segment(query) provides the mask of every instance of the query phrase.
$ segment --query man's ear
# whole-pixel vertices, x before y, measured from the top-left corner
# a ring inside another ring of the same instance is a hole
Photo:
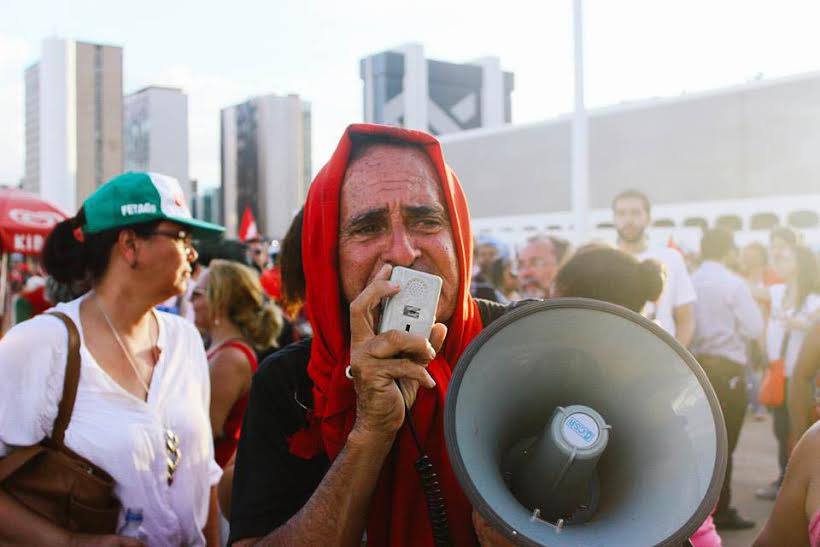
[[[134,231],[126,229],[119,232],[117,242],[115,247],[132,269],[136,268],[138,264],[138,239]]]

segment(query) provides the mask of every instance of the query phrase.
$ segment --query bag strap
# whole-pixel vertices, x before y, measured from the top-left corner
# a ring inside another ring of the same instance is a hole
[[[79,350],[80,346],[80,338],[78,330],[73,321],[65,313],[53,311],[47,313],[61,320],[65,325],[68,332],[68,349],[62,397],[58,407],[58,414],[55,420],[50,439],[55,448],[64,449],[64,434],[70,422],[78,389],[81,362]]]

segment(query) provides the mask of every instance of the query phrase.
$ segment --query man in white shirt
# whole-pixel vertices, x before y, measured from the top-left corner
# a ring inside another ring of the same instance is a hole
[[[618,248],[633,255],[640,260],[651,258],[659,261],[664,264],[667,277],[663,292],[656,302],[648,304],[642,313],[655,321],[678,340],[684,347],[688,347],[691,341],[695,326],[693,307],[696,296],[681,253],[667,247],[652,248],[648,246],[645,233],[650,221],[651,204],[647,196],[636,190],[626,190],[617,195],[612,202],[614,221],[618,234]]]
[[[695,330],[691,349],[706,373],[718,397],[726,423],[728,446],[728,461],[722,490],[714,515],[715,526],[724,529],[742,529],[754,527],[754,522],[742,518],[736,510],[730,506],[731,494],[732,455],[737,443],[748,401],[746,392],[745,367],[748,362],[747,350],[749,342],[762,334],[764,324],[762,315],[747,283],[726,266],[734,261],[736,252],[732,233],[723,229],[712,229],[705,232],[701,242],[702,266],[691,276],[697,295],[695,306]]]

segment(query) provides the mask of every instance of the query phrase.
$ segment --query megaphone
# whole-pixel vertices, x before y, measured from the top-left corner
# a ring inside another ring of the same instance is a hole
[[[455,368],[445,403],[445,437],[453,471],[473,506],[494,529],[516,544],[553,546],[682,545],[712,512],[718,499],[726,467],[727,445],[725,425],[716,395],[698,362],[659,326],[630,310],[598,300],[564,298],[522,305],[493,322],[468,346]]]

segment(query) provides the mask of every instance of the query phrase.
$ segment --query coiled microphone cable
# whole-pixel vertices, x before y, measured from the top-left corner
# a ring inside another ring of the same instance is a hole
[[[414,465],[419,475],[426,500],[431,525],[435,547],[450,547],[452,543],[447,512],[438,477],[430,458],[425,454],[414,425],[410,409],[398,380],[395,380],[404,400],[405,412],[405,422],[408,427],[420,457]]]

